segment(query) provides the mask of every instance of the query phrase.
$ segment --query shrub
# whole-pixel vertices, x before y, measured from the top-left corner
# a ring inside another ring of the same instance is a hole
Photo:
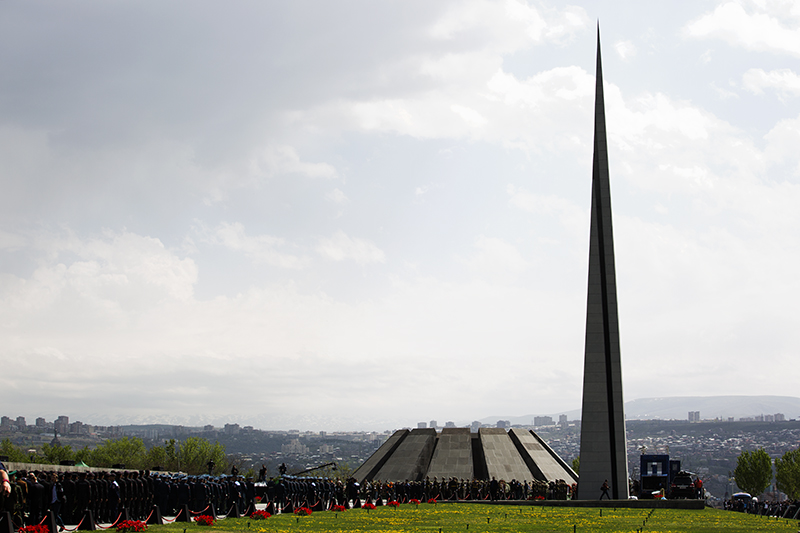
[[[250,516],[251,519],[256,520],[263,520],[268,518],[272,516],[269,512],[262,510],[255,510]]]
[[[21,533],[49,533],[49,529],[47,525],[41,524],[36,525],[31,525],[23,527],[18,530]]]
[[[126,520],[118,523],[116,527],[116,532],[139,532],[146,531],[148,528],[146,523],[142,521],[136,520]]]
[[[214,517],[207,515],[200,515],[195,518],[195,522],[199,525],[208,526],[213,525],[215,521],[215,517]]]

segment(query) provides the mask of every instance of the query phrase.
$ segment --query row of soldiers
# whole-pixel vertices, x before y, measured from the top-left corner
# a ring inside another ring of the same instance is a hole
[[[131,519],[146,520],[156,504],[163,515],[174,516],[186,506],[195,513],[207,511],[212,504],[217,512],[227,513],[235,504],[241,512],[254,507],[256,499],[254,484],[239,477],[222,477],[152,474],[147,471],[91,472],[40,472],[10,471],[11,494],[0,501],[0,511],[9,511],[17,527],[40,523],[47,512],[53,510],[57,525],[78,524],[90,510],[94,520],[107,523],[115,522],[124,510]]]
[[[561,480],[548,482],[539,480],[521,481],[514,479],[508,482],[502,479],[481,480],[475,479],[469,480],[453,478],[439,480],[435,478],[418,481],[391,482],[365,481],[361,491],[365,498],[374,499],[380,498],[402,502],[414,499],[424,502],[431,499],[442,500],[509,500],[552,499],[565,500],[571,497],[574,487]]]
[[[361,501],[379,504],[393,500],[403,503],[414,499],[425,502],[431,499],[441,500],[508,500],[551,499],[566,500],[572,496],[574,487],[561,480],[548,482],[535,480],[530,481],[480,480],[466,480],[453,478],[440,480],[436,478],[419,481],[390,482],[372,481],[357,482],[352,478],[345,482],[320,478],[297,478],[286,476],[263,484],[259,483],[257,488],[265,503],[273,503],[277,506],[287,505],[329,508],[333,504],[347,506]]]
[[[11,512],[17,526],[38,524],[49,510],[53,510],[58,525],[78,524],[90,510],[95,521],[113,523],[125,509],[130,519],[146,520],[156,504],[164,516],[173,516],[186,507],[195,514],[209,511],[212,505],[217,512],[225,514],[235,505],[240,512],[254,509],[257,500],[276,510],[305,506],[327,510],[333,505],[360,505],[361,501],[379,504],[390,501],[407,502],[414,499],[424,502],[431,500],[490,500],[569,499],[573,488],[561,479],[556,482],[503,480],[426,479],[422,481],[389,482],[367,481],[360,483],[351,478],[345,482],[322,478],[300,478],[285,476],[256,484],[239,476],[224,476],[217,478],[206,476],[167,475],[145,471],[79,472],[34,472],[19,471],[10,473],[12,493],[0,503],[0,510]]]

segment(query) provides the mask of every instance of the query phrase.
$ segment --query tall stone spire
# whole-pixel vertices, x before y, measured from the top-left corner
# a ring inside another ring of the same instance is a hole
[[[598,23],[597,47],[594,142],[588,287],[583,391],[578,499],[597,499],[602,495],[601,487],[607,480],[611,499],[627,499],[629,494],[619,335],[609,175],[599,28]]]

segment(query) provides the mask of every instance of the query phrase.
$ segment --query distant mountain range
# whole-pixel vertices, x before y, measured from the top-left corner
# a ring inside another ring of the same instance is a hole
[[[139,426],[162,425],[196,427],[211,425],[219,429],[228,424],[238,424],[242,427],[251,426],[256,429],[266,430],[337,431],[384,431],[402,427],[404,421],[396,419],[396,414],[391,418],[371,418],[355,415],[345,415],[338,417],[333,417],[311,414],[300,416],[266,413],[254,415],[244,415],[236,413],[187,416],[175,415],[110,415],[106,413],[88,413],[70,417],[93,425],[112,426]]]
[[[688,420],[688,411],[699,411],[701,419],[727,418],[732,417],[737,420],[740,418],[779,413],[785,414],[786,419],[800,419],[800,398],[785,396],[714,396],[708,397],[688,396],[686,397],[665,397],[636,399],[625,403],[625,414],[627,420],[645,420],[650,419],[673,420]],[[480,423],[493,425],[499,420],[508,420],[513,424],[531,425],[535,414],[520,416],[491,416],[480,419]],[[571,420],[580,419],[580,409],[548,414],[557,422],[559,415],[565,414]]]

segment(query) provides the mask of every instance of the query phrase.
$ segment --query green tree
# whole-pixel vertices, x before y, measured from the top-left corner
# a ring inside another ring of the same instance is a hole
[[[166,469],[172,472],[176,472],[182,468],[178,462],[178,458],[180,447],[175,439],[170,439],[164,442],[164,452],[167,456],[167,460]]]
[[[776,480],[777,488],[786,494],[790,499],[795,500],[800,499],[800,448],[795,450],[786,452],[781,458],[775,458],[776,476]]]
[[[224,447],[217,442],[212,445],[207,439],[196,437],[191,437],[180,443],[178,452],[179,470],[184,471],[190,474],[200,474],[208,472],[208,463],[213,461],[214,465],[212,473],[217,474],[225,472],[228,465]]]
[[[579,456],[572,460],[572,467],[573,471],[577,474],[579,474],[580,466],[580,456]]]
[[[52,446],[46,443],[42,445],[41,452],[45,463],[57,465],[64,461],[69,461],[74,460],[75,454],[70,445],[63,446],[59,445]]]
[[[169,460],[164,446],[152,446],[147,452],[145,461],[146,461],[147,468],[151,469],[158,466],[161,469],[168,469]]]
[[[769,456],[762,448],[753,452],[743,451],[738,458],[736,467],[734,471],[735,480],[738,487],[754,496],[757,496],[764,492],[771,482],[772,476],[772,461]]]
[[[14,445],[7,437],[0,442],[0,455],[7,456],[10,462],[27,462],[29,458],[27,453],[19,447]]]
[[[90,461],[91,451],[88,446],[84,446],[84,448],[75,451],[74,459],[77,463],[81,463],[88,464],[87,461]]]
[[[101,467],[111,467],[115,464],[124,464],[126,468],[133,469],[139,469],[144,468],[146,455],[147,450],[142,440],[137,437],[124,437],[119,439],[109,440],[103,443],[91,451],[88,463],[90,466]]]

